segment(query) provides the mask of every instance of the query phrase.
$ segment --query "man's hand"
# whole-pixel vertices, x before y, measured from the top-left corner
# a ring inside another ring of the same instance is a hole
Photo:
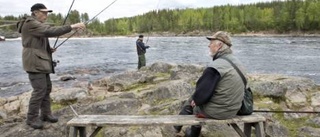
[[[85,29],[86,27],[84,23],[75,23],[77,24],[72,24],[71,27],[73,29]]]
[[[194,101],[195,100],[192,100],[190,105],[193,107],[197,106],[196,105]]]
[[[51,53],[54,53],[56,50],[56,48],[51,48]]]

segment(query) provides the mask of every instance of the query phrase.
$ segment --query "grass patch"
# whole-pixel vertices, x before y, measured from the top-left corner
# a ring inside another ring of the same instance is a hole
[[[168,73],[156,73],[155,76],[158,77],[166,78],[170,78],[171,75]]]
[[[192,81],[190,84],[195,87],[197,82],[198,81]]]
[[[138,131],[140,127],[138,126],[130,126],[129,129],[131,131],[135,131],[136,133],[137,129]]]
[[[274,103],[280,103],[285,101],[287,99],[285,97],[281,96],[282,97],[270,96],[265,96],[271,99]]]
[[[267,97],[261,95],[256,92],[251,92],[253,93],[253,97],[254,101],[258,101],[263,99]]]
[[[100,96],[96,97],[97,102],[98,101],[102,101],[105,100],[106,97],[104,96]]]
[[[264,96],[256,93],[253,93],[254,105],[258,107],[259,108],[265,108],[274,109],[281,108],[281,105],[279,105],[285,101],[285,99],[281,97],[268,96]]]
[[[172,99],[172,98],[170,99],[166,99],[154,101],[152,104],[152,106],[156,106],[161,105],[161,107],[157,107],[154,111],[152,108],[149,112],[149,114],[154,115],[158,115],[160,112],[169,108],[172,102],[176,101],[176,99]]]
[[[75,100],[63,101],[60,103],[56,103],[51,101],[51,107],[52,111],[60,110],[61,109],[69,105],[73,104],[77,102],[76,98]]]
[[[252,94],[253,92],[253,96],[254,100],[258,99],[259,100],[260,99],[269,98],[275,103],[280,103],[285,101],[286,99],[286,97],[284,96],[279,96],[281,97],[277,96],[267,95],[262,95],[257,92],[253,91]]]
[[[158,100],[153,103],[152,104],[152,105],[156,105],[167,104],[172,102],[178,99],[169,98],[167,99]]]
[[[143,89],[145,89],[149,86],[153,84],[151,83],[152,84],[148,83],[135,83],[137,84],[133,84],[128,86],[123,89],[123,91],[128,91],[137,90],[139,92]],[[159,78],[163,78],[166,79],[170,78],[170,74],[168,73],[157,73],[153,75],[157,77]]]
[[[310,119],[308,118],[310,117],[304,117],[293,119],[295,118],[290,119],[286,119],[284,116],[284,113],[276,113],[275,115],[274,113],[274,118],[278,120],[281,124],[282,125],[288,128],[289,132],[289,136],[297,136],[298,134],[298,133],[297,129],[301,127],[309,125],[311,126],[311,124],[306,124],[306,120]],[[275,110],[279,111],[283,111],[282,110],[281,108],[279,108]]]
[[[308,126],[315,128],[320,128],[320,125],[312,123],[307,123]]]
[[[295,136],[299,135],[299,132],[296,130],[304,126],[308,126],[316,128],[319,128],[320,126],[310,123],[306,123],[307,120],[311,118],[307,116],[299,118],[290,118],[292,119],[285,118],[285,113],[274,113],[273,118],[274,118],[283,126],[287,128],[289,132],[289,136]],[[285,99],[284,97],[280,97],[268,96],[255,95],[254,98],[254,105],[258,107],[259,108],[267,108],[271,110],[279,111],[283,111],[281,104],[282,103],[286,100]]]
[[[254,106],[257,106],[259,108],[264,108],[275,109],[280,107],[280,105],[275,103],[269,98],[265,97],[265,98],[254,99]]]
[[[54,102],[51,106],[52,111],[54,111],[62,109],[62,108],[66,106],[61,104],[55,103]]]
[[[164,108],[162,108],[157,111],[150,111],[148,115],[159,115],[160,112],[166,109]]]
[[[149,84],[143,83],[136,83],[138,84],[133,84],[125,88],[123,91],[127,91],[136,90],[139,92],[140,92],[140,90],[144,89],[149,86],[147,85]]]

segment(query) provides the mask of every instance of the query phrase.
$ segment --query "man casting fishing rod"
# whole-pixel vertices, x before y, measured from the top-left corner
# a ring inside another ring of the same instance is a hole
[[[84,23],[78,23],[70,25],[67,25],[52,27],[48,25],[44,24],[48,16],[48,13],[53,11],[47,9],[46,6],[40,3],[35,3],[31,8],[31,16],[23,19],[17,23],[18,30],[22,37],[22,43],[23,49],[22,56],[23,68],[28,74],[31,85],[33,87],[33,91],[29,102],[29,106],[28,110],[26,123],[30,126],[35,129],[43,129],[43,121],[47,121],[53,123],[57,122],[59,119],[52,115],[51,108],[50,99],[50,95],[52,87],[50,76],[49,74],[54,72],[54,67],[52,57],[52,53],[54,53],[56,49],[51,48],[49,42],[48,37],[54,37],[62,35],[67,33],[74,29],[76,30],[81,29],[85,29],[86,27]]]

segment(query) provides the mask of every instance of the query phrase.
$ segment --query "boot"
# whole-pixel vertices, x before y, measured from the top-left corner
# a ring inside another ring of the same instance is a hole
[[[54,116],[51,114],[47,115],[42,115],[41,118],[42,121],[46,121],[51,123],[55,123],[58,122],[58,118]]]
[[[36,129],[43,129],[43,123],[39,118],[35,118],[34,120],[27,119],[26,121],[27,125],[28,125],[33,128]]]
[[[201,126],[197,125],[195,126],[191,126],[191,128],[187,128],[185,133],[185,137],[199,137],[201,132]]]
[[[191,105],[187,105],[183,107],[183,108],[179,114],[180,115],[192,115],[193,113],[193,109]],[[179,133],[181,131],[182,127],[183,126],[174,126],[174,128],[176,131],[176,133]]]

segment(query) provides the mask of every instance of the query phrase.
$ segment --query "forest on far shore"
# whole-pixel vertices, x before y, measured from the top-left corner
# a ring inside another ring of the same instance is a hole
[[[281,1],[278,0],[270,2],[264,2],[242,5],[229,5],[217,6],[209,8],[201,8],[193,9],[189,8],[185,9],[164,9],[151,11],[142,15],[138,15],[133,17],[119,18],[114,18],[102,21],[97,18],[87,24],[89,34],[94,36],[113,35],[128,35],[138,33],[163,32],[178,33],[185,33],[197,31],[209,31],[214,32],[220,30],[227,31],[233,33],[262,32],[288,33],[293,32],[320,32],[320,0],[289,0]],[[68,18],[67,23],[68,24],[79,22],[85,22],[91,19],[87,13],[81,13],[76,10],[72,10]],[[52,23],[55,25],[61,25],[65,17],[60,13],[53,13],[49,15],[47,22]],[[0,17],[0,20],[12,21],[16,21],[27,15],[25,14],[18,17],[10,16]],[[0,30],[16,30],[15,25],[10,25],[12,26],[1,27]],[[0,22],[0,27],[4,23]]]

